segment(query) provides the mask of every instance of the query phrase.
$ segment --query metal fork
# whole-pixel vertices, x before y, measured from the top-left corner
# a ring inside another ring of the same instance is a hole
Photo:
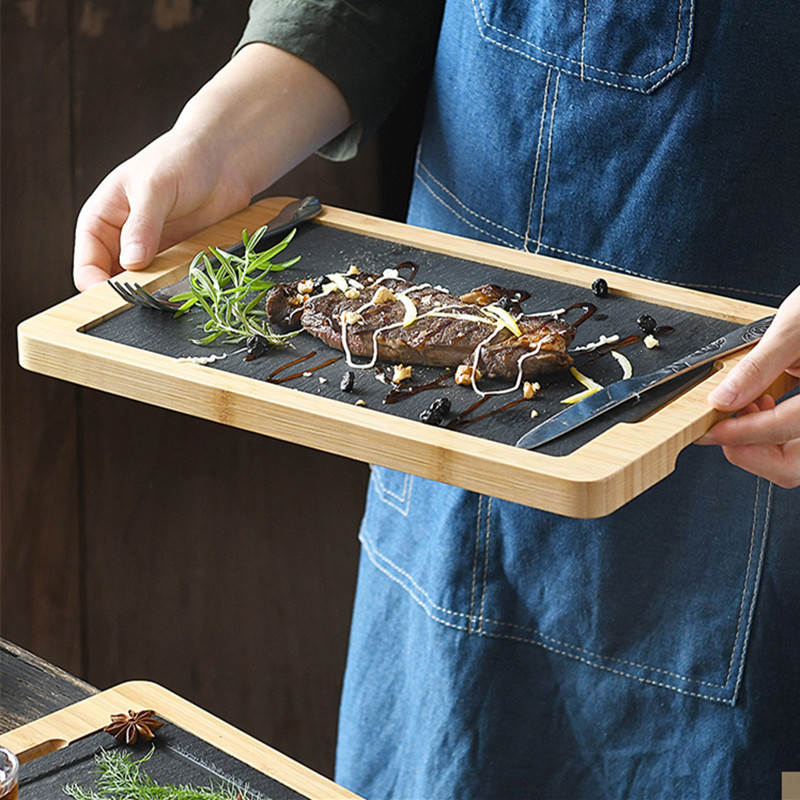
[[[150,293],[139,284],[116,280],[108,280],[110,285],[122,299],[129,303],[157,310],[175,312],[182,304],[166,299],[189,289],[189,281],[188,276],[175,284]],[[320,201],[314,196],[308,196],[302,199],[290,202],[271,220],[267,223],[268,228],[263,238],[262,242],[304,222],[319,214],[322,209]],[[232,247],[226,248],[227,252],[242,255],[244,251],[244,243],[240,242]]]
[[[122,281],[115,281],[109,280],[108,283],[117,293],[122,299],[129,303],[157,310],[174,312],[180,307],[181,303],[158,299],[145,289],[138,283],[129,283]]]

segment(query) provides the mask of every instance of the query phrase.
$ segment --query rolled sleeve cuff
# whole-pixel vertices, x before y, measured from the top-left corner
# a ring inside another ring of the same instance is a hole
[[[355,155],[362,140],[369,137],[388,115],[417,72],[432,60],[440,12],[435,2],[416,0],[396,0],[392,2],[343,2],[339,0],[254,0],[250,8],[249,20],[234,54],[249,43],[262,42],[276,46],[301,58],[316,68],[334,82],[345,98],[356,122],[320,149],[320,154],[332,160],[347,160]]]

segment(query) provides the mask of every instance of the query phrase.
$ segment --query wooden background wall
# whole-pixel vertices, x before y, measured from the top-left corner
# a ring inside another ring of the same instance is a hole
[[[70,261],[74,220],[82,202],[110,169],[170,126],[184,101],[227,60],[245,22],[248,0],[2,0],[2,250],[0,254],[1,384],[0,635],[102,688],[136,677],[157,681],[321,772],[332,775],[336,715],[357,561],[357,531],[367,474],[366,466],[27,373],[16,362],[15,327],[21,320],[71,295]],[[314,157],[277,184],[275,194],[316,194],[326,203],[400,219],[408,192],[402,177],[409,172],[422,95],[418,89],[354,162],[338,166]]]

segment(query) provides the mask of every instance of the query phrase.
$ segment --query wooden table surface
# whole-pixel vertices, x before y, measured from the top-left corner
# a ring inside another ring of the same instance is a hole
[[[33,654],[5,640],[0,639],[0,735],[97,693],[97,689]]]

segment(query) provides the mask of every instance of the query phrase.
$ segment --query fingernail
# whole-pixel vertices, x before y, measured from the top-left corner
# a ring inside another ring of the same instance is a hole
[[[731,388],[727,384],[723,383],[710,393],[709,400],[712,404],[719,406],[726,407],[733,405],[738,397],[738,392]]]
[[[146,258],[146,253],[144,245],[140,243],[129,243],[123,250],[120,257],[120,263],[121,265],[141,263]]]

